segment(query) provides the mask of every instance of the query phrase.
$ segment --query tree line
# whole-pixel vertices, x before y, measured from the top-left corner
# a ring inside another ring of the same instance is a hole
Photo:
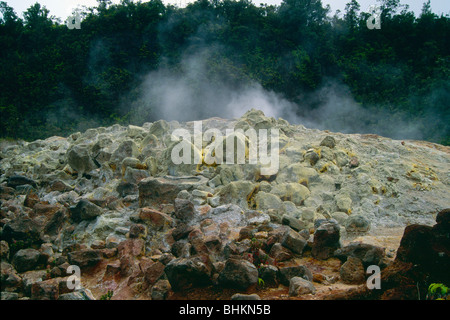
[[[423,4],[422,12],[417,16],[398,0],[379,0],[381,11],[381,29],[371,30],[365,24],[371,13],[362,11],[357,0],[351,0],[343,11],[332,15],[330,8],[322,4],[321,0],[283,0],[279,6],[262,4],[257,6],[248,0],[198,0],[182,8],[153,0],[144,3],[123,0],[117,5],[108,0],[98,0],[97,7],[82,9],[81,29],[69,29],[64,22],[51,15],[48,9],[37,2],[25,11],[22,18],[5,2],[0,2],[0,86],[1,138],[41,139],[54,135],[64,135],[93,126],[137,122],[132,116],[136,103],[125,109],[121,102],[125,98],[138,100],[138,88],[145,74],[163,67],[177,71],[186,51],[207,47],[219,48],[206,61],[208,77],[213,81],[226,81],[228,85],[237,87],[249,81],[257,81],[264,88],[280,94],[296,104],[309,93],[313,93],[328,79],[336,79],[348,86],[355,101],[364,108],[415,119],[420,119],[425,140],[450,145],[450,20],[448,15],[433,13],[429,0]],[[146,121],[154,121],[150,114],[140,117],[138,125]],[[317,107],[313,103],[308,108]]]

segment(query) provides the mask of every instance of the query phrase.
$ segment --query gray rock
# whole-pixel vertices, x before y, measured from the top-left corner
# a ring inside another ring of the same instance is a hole
[[[137,144],[132,140],[126,140],[122,142],[121,142],[117,149],[113,152],[111,156],[110,161],[115,163],[118,165],[120,165],[124,159],[128,157],[135,158],[137,157],[139,153]]]
[[[103,212],[102,208],[99,207],[88,200],[86,199],[81,199],[77,204],[75,207],[70,207],[71,217],[72,219],[77,222],[83,220],[91,220],[101,215]]]
[[[274,186],[271,191],[271,194],[274,194],[284,201],[292,201],[295,205],[299,206],[303,204],[305,200],[309,197],[310,193],[309,189],[303,185],[299,183],[282,183]]]
[[[252,182],[248,181],[232,181],[221,189],[218,194],[220,198],[220,204],[236,204],[243,208],[247,209],[248,205],[247,201],[249,196],[252,192],[256,186]]]
[[[361,215],[350,215],[346,220],[344,224],[345,228],[347,232],[360,233],[366,232],[370,230],[371,223],[370,222],[367,218]]]
[[[296,231],[300,231],[306,228],[306,224],[302,221],[294,217],[293,217],[286,214],[282,216],[282,224],[287,225]]]
[[[312,282],[311,282],[300,277],[294,277],[290,279],[289,286],[289,296],[298,296],[306,294],[315,294],[316,290]]]
[[[84,145],[73,145],[67,152],[67,161],[71,168],[80,173],[84,173],[89,172],[97,168],[97,167],[91,158],[88,147]]]
[[[313,281],[313,276],[311,272],[306,266],[301,265],[297,266],[279,267],[279,279],[282,284],[288,286],[291,279],[291,278],[296,277],[300,277],[309,281]]]
[[[167,203],[172,203],[175,199],[180,191],[185,190],[189,191],[202,185],[206,185],[208,179],[202,176],[187,176],[181,177],[165,176],[163,177],[151,177],[143,179],[138,183],[139,193],[139,203],[140,207],[143,207],[154,204]]]
[[[297,232],[293,230],[288,230],[283,237],[281,244],[286,248],[297,254],[302,254],[302,253],[304,249],[307,244],[307,241]]]
[[[331,136],[327,136],[321,141],[320,146],[325,146],[330,148],[334,148],[336,145],[336,140]]]
[[[17,271],[17,272],[21,273],[26,271],[33,270],[37,266],[40,256],[41,255],[39,251],[34,249],[20,249],[14,256],[12,260],[12,264]]]
[[[192,201],[186,199],[182,199],[176,198],[174,202],[175,216],[182,221],[186,222],[192,220],[195,214],[194,205]]]
[[[231,300],[261,300],[261,298],[256,294],[245,294],[237,293],[231,296]]]
[[[220,285],[227,287],[237,288],[242,289],[246,289],[252,285],[257,284],[258,280],[258,271],[256,267],[251,263],[247,260],[241,259],[230,258],[226,261],[224,269],[220,274],[218,280]]]
[[[365,244],[360,242],[353,242],[348,245],[339,249],[334,252],[334,256],[341,260],[343,262],[347,261],[348,257],[354,257],[360,259],[363,263],[365,267],[372,265],[380,265],[382,262],[385,255],[385,249],[380,247],[369,244]]]
[[[18,293],[10,292],[1,292],[1,300],[18,300],[19,298],[19,297]]]

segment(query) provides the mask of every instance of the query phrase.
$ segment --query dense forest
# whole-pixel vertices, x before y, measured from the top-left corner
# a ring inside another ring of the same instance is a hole
[[[159,0],[152,0],[144,3],[123,0],[118,5],[106,0],[98,0],[97,7],[81,10],[81,29],[69,29],[65,22],[53,17],[45,7],[37,3],[26,9],[22,18],[5,2],[0,2],[0,85],[1,137],[30,140],[56,135],[65,135],[94,126],[104,126],[116,123],[141,125],[145,122],[157,120],[154,111],[158,102],[143,94],[142,84],[148,75],[162,70],[174,76],[183,72],[187,55],[197,54],[202,60],[202,66],[188,84],[194,88],[205,81],[238,90],[251,83],[258,83],[262,89],[276,94],[297,106],[295,113],[300,116],[320,107],[321,98],[317,91],[331,80],[348,88],[353,100],[370,114],[384,115],[392,120],[397,118],[417,124],[424,140],[450,145],[450,17],[433,13],[429,0],[423,4],[422,12],[417,16],[398,0],[380,0],[382,29],[369,29],[366,22],[370,15],[354,0],[347,4],[345,11],[334,13],[319,0],[284,0],[279,6],[265,5],[256,6],[250,0],[198,0],[182,8],[164,4]],[[383,117],[360,119],[376,131],[378,121],[383,121]]]

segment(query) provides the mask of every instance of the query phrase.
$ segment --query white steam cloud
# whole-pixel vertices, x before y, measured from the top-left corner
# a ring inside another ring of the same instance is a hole
[[[292,124],[301,124],[306,127],[345,133],[372,133],[397,139],[423,139],[423,123],[408,121],[406,114],[396,113],[388,114],[386,109],[364,108],[356,102],[347,86],[332,79],[325,80],[320,88],[313,93],[305,94],[300,104],[293,103],[275,92],[266,90],[257,82],[248,79],[243,85],[237,87],[229,82],[226,75],[212,74],[208,68],[208,64],[211,60],[211,50],[204,49],[194,54],[186,54],[180,65],[176,71],[169,68],[161,68],[146,75],[139,89],[140,94],[139,99],[131,103],[134,111],[130,120],[137,123],[149,118],[153,121],[158,119],[184,121],[200,120],[212,117],[220,117],[229,119],[238,118],[252,108],[262,110],[266,116],[286,119]]]

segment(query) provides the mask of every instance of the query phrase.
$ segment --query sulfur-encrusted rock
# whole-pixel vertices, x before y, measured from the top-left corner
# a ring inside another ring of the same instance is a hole
[[[71,168],[80,173],[90,172],[92,170],[96,169],[97,167],[91,157],[88,146],[84,145],[73,145],[67,152],[67,162]]]
[[[277,196],[284,201],[292,201],[296,205],[302,205],[305,200],[309,197],[310,193],[309,189],[303,185],[299,183],[283,183],[276,185],[272,188],[271,193]]]

